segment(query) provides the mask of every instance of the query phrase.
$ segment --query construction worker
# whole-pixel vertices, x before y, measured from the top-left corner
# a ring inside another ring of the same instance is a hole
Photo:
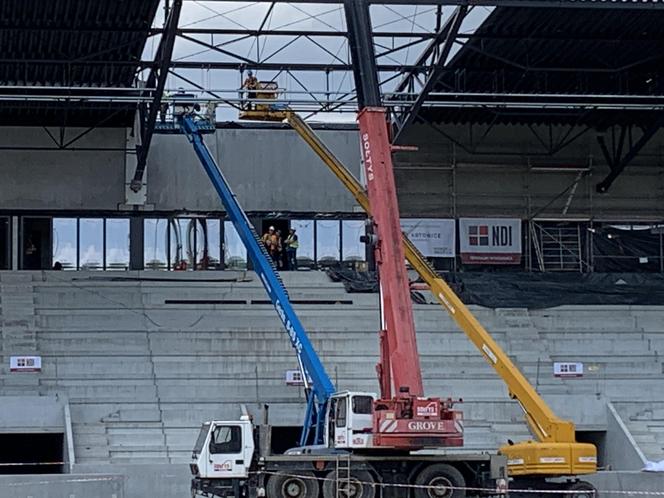
[[[285,241],[287,260],[287,269],[292,271],[297,270],[297,261],[296,254],[299,244],[298,237],[294,228],[290,228],[289,233]]]
[[[259,87],[258,79],[254,76],[253,71],[249,70],[247,74],[247,77],[244,82],[242,87],[247,90],[247,99],[250,101],[245,104],[245,109],[250,110],[252,109],[252,105],[251,100],[256,98],[257,94],[256,91]]]
[[[277,267],[279,262],[279,257],[281,250],[281,241],[279,236],[274,227],[270,226],[267,232],[263,235],[262,240],[265,245],[267,251]]]
[[[165,124],[168,113],[169,105],[171,96],[169,92],[165,91],[164,90],[163,94],[160,107],[160,122]]]

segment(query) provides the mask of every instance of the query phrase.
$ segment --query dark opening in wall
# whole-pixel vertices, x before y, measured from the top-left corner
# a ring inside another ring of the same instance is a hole
[[[24,217],[23,221],[21,237],[22,250],[20,263],[22,269],[28,270],[51,269],[52,241],[52,222],[51,218],[45,217]]]
[[[576,431],[576,438],[578,442],[595,444],[597,451],[597,462],[598,468],[602,468],[606,466],[605,453],[605,447],[606,431]]]
[[[271,448],[273,453],[277,454],[281,454],[294,447],[298,447],[301,434],[301,427],[295,426],[272,426],[271,443]]]
[[[63,461],[64,459],[63,448],[64,435],[60,433],[10,433],[8,434],[0,434],[0,474],[31,474],[64,473]]]
[[[11,244],[10,231],[10,221],[9,217],[0,217],[0,270],[5,270],[10,268],[10,248]]]

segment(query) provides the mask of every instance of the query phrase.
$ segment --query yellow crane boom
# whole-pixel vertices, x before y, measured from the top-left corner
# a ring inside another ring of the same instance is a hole
[[[402,234],[406,259],[428,285],[432,293],[507,385],[511,398],[519,402],[525,413],[526,422],[537,441],[526,441],[501,447],[500,452],[507,456],[509,473],[513,476],[537,475],[544,476],[589,474],[597,471],[596,448],[592,444],[576,442],[574,422],[558,418],[508,356],[449,286],[435,271],[408,238]],[[369,200],[362,185],[317,136],[310,126],[295,113],[288,110],[286,120],[352,194],[363,209],[370,215]]]

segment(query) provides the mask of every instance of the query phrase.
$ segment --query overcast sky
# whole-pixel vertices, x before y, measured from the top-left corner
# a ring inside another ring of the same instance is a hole
[[[240,37],[216,35],[198,38],[249,59],[273,62],[334,63],[350,62],[345,37],[318,37],[313,41],[303,37],[286,46],[294,37],[262,36],[236,40]],[[209,28],[258,29],[270,7],[270,2],[236,2],[185,0],[179,24],[180,28]],[[342,6],[333,4],[296,4],[276,3],[266,21],[263,29],[300,31],[304,33],[317,30],[345,31],[345,20]],[[436,6],[389,6],[373,5],[371,9],[373,31],[431,32],[435,30]],[[291,92],[304,91],[325,92],[327,84],[323,72],[296,72],[291,75],[258,69],[257,75],[260,80],[277,82],[279,87]],[[208,89],[221,90],[237,90],[241,85],[240,72],[217,70],[188,70],[178,69],[178,73]],[[233,57],[208,49],[190,41],[178,38],[174,51],[174,60],[191,61],[238,62]],[[425,41],[379,58],[379,63],[403,65],[413,63],[427,43]],[[351,73],[334,72],[329,77],[329,89],[338,96],[353,90],[354,85]],[[475,7],[466,18],[460,31],[467,34],[473,32],[486,18],[493,8]],[[419,38],[404,38],[396,40],[381,38],[375,52],[380,53],[393,47],[394,43],[405,44]],[[192,88],[185,81],[170,75],[167,85],[171,91],[181,87]],[[147,42],[144,58],[152,59],[158,45],[158,36]],[[352,115],[341,117],[317,115],[316,120],[354,120]],[[234,120],[238,111],[220,111],[219,118],[223,120]],[[163,24],[163,11],[161,7],[155,20],[156,27]],[[456,7],[443,7],[444,22]],[[397,79],[382,88],[389,92]],[[452,58],[460,46],[456,45],[450,55]],[[225,96],[237,96],[237,92],[228,92]],[[386,79],[390,74],[383,74],[380,79]]]

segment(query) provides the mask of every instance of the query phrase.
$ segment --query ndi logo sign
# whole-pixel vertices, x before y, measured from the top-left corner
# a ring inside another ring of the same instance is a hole
[[[463,264],[520,264],[522,249],[521,240],[521,220],[510,218],[460,218],[459,223],[460,253]]]

